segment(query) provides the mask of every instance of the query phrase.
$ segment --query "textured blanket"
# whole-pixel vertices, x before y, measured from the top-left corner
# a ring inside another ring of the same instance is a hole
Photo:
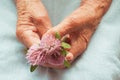
[[[119,3],[120,5],[120,0],[113,0],[112,4],[109,10],[102,20],[100,24],[92,38],[89,44],[87,49],[82,56],[79,57],[71,67],[71,68],[63,70],[57,70],[46,68],[41,67],[37,68],[32,74],[29,70],[30,65],[28,64],[26,59],[25,56],[25,48],[16,38],[15,31],[16,33],[16,25],[17,17],[15,5],[13,1],[11,0],[1,0],[0,3],[0,80],[120,80],[120,8]],[[56,25],[80,5],[80,0],[43,0],[43,2],[47,9],[53,24]]]

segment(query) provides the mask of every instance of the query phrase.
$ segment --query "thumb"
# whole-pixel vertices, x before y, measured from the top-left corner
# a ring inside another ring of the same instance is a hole
[[[86,49],[88,45],[88,41],[89,42],[91,37],[94,32],[93,30],[89,29],[84,29],[84,30],[80,32],[78,31],[75,32],[70,34],[71,46],[71,50],[70,48],[68,55],[67,53],[66,59],[69,60],[73,61],[76,57],[80,56]]]
[[[84,35],[81,35],[79,31],[77,32],[71,33],[70,35],[70,39],[71,43],[70,41],[71,48],[69,50],[68,54],[66,56],[66,60],[70,62],[73,62],[75,60],[73,59],[77,59],[75,58],[82,54],[85,50],[87,45],[87,43],[83,36]]]
[[[79,56],[83,53],[86,48],[86,43],[81,40],[82,41],[78,41],[81,43],[74,42],[71,46],[71,49],[69,50],[67,55],[66,55],[65,59],[71,63],[72,62]]]

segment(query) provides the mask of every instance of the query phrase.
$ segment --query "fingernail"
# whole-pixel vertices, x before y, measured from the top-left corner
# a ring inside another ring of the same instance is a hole
[[[69,52],[66,56],[66,60],[68,61],[72,61],[74,57],[73,58],[73,54]]]

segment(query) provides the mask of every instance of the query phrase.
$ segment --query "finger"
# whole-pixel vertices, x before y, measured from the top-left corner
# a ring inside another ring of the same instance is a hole
[[[75,32],[70,34],[71,36],[71,50],[70,48],[68,55],[67,53],[66,59],[71,62],[75,59],[77,58],[75,57],[78,57],[80,55],[86,50],[88,43],[89,42],[92,35],[94,31],[89,29],[85,29],[81,32],[77,31],[79,32]]]
[[[70,36],[71,35],[67,34],[61,38],[61,41],[68,43],[70,43]]]
[[[34,44],[39,44],[40,43],[40,39],[36,29],[35,27],[27,26],[26,27],[22,26],[18,26],[16,32],[17,37],[25,46],[29,48]]]
[[[86,43],[83,39],[79,39],[79,41],[75,40],[77,41],[73,42],[72,41],[71,48],[66,56],[66,60],[70,62],[73,62],[75,58],[83,53],[83,52],[86,48]]]
[[[35,27],[36,25],[38,29],[40,34],[43,35],[47,30],[51,28],[52,25],[50,19],[46,10],[44,6],[40,0],[35,1],[37,2],[29,2],[28,10],[29,10],[33,19],[33,21],[35,25]],[[36,13],[36,11],[37,11],[37,12]]]

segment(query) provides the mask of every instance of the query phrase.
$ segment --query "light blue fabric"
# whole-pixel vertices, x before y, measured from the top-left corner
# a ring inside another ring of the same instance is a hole
[[[120,8],[119,3],[120,5],[120,0],[113,0],[113,2],[110,9],[104,17],[97,30],[93,36],[87,50],[86,50],[82,56],[77,59],[77,60],[70,69],[62,70],[56,70],[45,68],[40,67],[34,72],[33,73],[29,72],[29,67],[30,67],[25,58],[24,49],[25,48],[22,44],[17,41],[15,34],[17,17],[16,10],[14,3],[12,0],[1,0],[0,3],[0,53],[0,80],[120,80]],[[80,2],[79,0],[43,0],[43,1],[45,5],[48,10],[50,17],[54,25],[58,24],[58,23],[79,6]]]

